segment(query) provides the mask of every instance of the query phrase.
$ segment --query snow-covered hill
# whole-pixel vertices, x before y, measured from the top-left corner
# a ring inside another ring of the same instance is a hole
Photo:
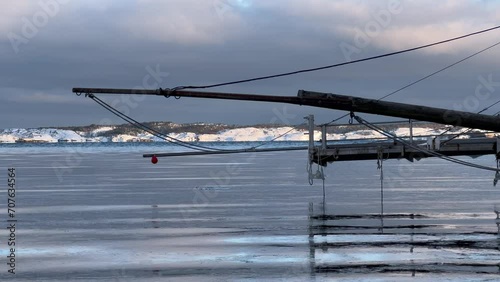
[[[92,126],[79,128],[79,130],[75,130],[51,128],[33,129],[6,129],[0,132],[0,143],[31,142],[35,143],[42,142],[56,143],[57,142],[162,142],[163,140],[148,133],[136,131],[137,132],[124,133],[121,131],[116,131],[116,127],[110,126],[96,126]],[[218,125],[217,129],[221,130],[214,130],[214,125],[205,125],[212,130],[206,130],[203,124],[198,124],[195,130],[215,133],[182,132],[170,133],[169,136],[187,142],[220,142],[243,141],[268,141],[280,136],[276,141],[307,141],[309,137],[306,130],[300,127],[280,126],[261,126],[241,127]],[[340,140],[374,138],[382,138],[382,135],[371,130],[362,129],[350,130],[344,128],[341,130],[332,130],[327,135],[327,140]],[[422,135],[432,135],[439,134],[445,130],[442,128],[423,126],[414,128],[413,132],[415,136]],[[397,126],[390,130],[399,136],[409,136],[409,128],[406,126]],[[314,132],[315,140],[319,140],[322,133],[318,130]],[[179,128],[191,128],[184,125],[171,125],[172,127]],[[460,132],[460,130],[456,130],[449,133]]]
[[[23,142],[64,142],[85,142],[88,140],[75,132],[70,130],[52,129],[7,129],[0,133],[0,142],[6,143]],[[92,141],[98,142],[103,141],[102,138],[96,138]]]

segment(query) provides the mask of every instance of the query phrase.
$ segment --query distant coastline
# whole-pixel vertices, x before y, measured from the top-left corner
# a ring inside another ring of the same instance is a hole
[[[203,123],[178,124],[170,122],[148,122],[147,126],[174,138],[187,142],[238,142],[269,141],[279,137],[276,141],[307,141],[309,137],[305,125],[292,125],[262,124],[249,126]],[[127,124],[110,126],[106,125],[94,125],[74,127],[48,128],[13,128],[0,131],[0,143],[74,143],[97,142],[166,142],[161,139]],[[328,140],[342,140],[376,138],[382,138],[382,135],[358,125],[340,125],[328,127],[327,134]],[[419,123],[414,125],[413,132],[414,136],[425,136],[439,134],[450,128],[445,126],[431,123]],[[408,123],[390,123],[382,126],[399,136],[409,136],[410,133]],[[462,137],[478,135],[485,135],[485,131],[477,130]],[[318,127],[314,132],[315,140],[321,139],[321,133]],[[459,128],[453,128],[449,133],[460,133],[465,129]]]

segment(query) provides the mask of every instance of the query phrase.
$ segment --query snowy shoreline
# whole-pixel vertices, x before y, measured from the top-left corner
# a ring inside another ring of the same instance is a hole
[[[28,129],[20,128],[6,129],[0,132],[0,143],[68,143],[103,142],[163,142],[165,141],[148,133],[126,134],[112,134],[117,127],[109,126],[98,126],[86,131],[52,128],[40,128]],[[308,141],[309,137],[308,132],[304,129],[288,126],[269,127],[255,126],[247,126],[249,127],[231,128],[223,129],[209,133],[183,132],[169,133],[167,136],[187,142],[242,142],[265,141],[275,140],[276,141]],[[365,129],[352,129],[354,130],[335,133],[327,133],[327,140],[341,140],[364,139],[384,138],[384,136],[374,131]],[[413,128],[413,136],[419,136],[438,135],[445,131],[445,128],[435,128],[424,126]],[[389,131],[398,136],[403,137],[411,135],[407,126],[397,128]],[[314,140],[321,140],[321,135],[320,130],[314,130]],[[446,133],[451,134],[456,134],[464,131],[464,129],[455,129]],[[461,138],[466,138],[469,136],[465,135]],[[480,133],[485,131],[475,131]]]

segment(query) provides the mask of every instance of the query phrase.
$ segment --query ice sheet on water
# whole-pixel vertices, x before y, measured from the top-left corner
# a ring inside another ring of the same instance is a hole
[[[135,142],[137,143],[120,143],[104,142],[94,143],[89,142],[85,143],[27,143],[5,144],[0,144],[0,154],[38,154],[42,153],[47,154],[94,154],[137,153],[137,154],[152,153],[188,152],[193,150],[181,146],[165,142],[145,143]],[[205,142],[203,143],[196,143],[210,148],[230,150],[247,149],[264,144],[261,142]],[[301,147],[305,146],[305,142],[274,142],[266,144],[259,148]]]
[[[167,144],[102,144],[87,147],[74,144],[48,144],[34,146],[27,154],[26,148],[13,144],[9,147],[1,146],[0,153],[20,170],[19,213],[22,217],[18,235],[24,240],[20,250],[24,249],[22,267],[25,276],[19,276],[20,281],[65,281],[69,279],[116,281],[124,277],[130,281],[158,281],[190,277],[193,281],[205,280],[210,274],[216,280],[238,281],[289,280],[299,277],[298,281],[308,280],[313,275],[317,281],[374,281],[404,281],[411,276],[411,272],[400,273],[350,270],[324,274],[308,268],[311,253],[308,235],[308,203],[321,201],[321,185],[308,186],[304,168],[305,152],[267,153],[251,159],[223,156],[208,156],[176,159],[168,162],[159,162],[165,166],[142,165],[141,154],[175,149]],[[434,239],[443,243],[458,240],[480,243],[492,241],[497,228],[494,218],[493,203],[498,203],[500,190],[488,183],[464,181],[471,176],[491,179],[491,174],[448,165],[440,160],[426,159],[412,164],[415,168],[399,190],[387,186],[385,207],[387,212],[423,214],[443,225],[469,223],[461,226],[468,233],[485,230],[482,234],[452,234],[447,237],[434,234],[413,235],[416,242]],[[375,163],[370,161],[328,166],[327,197],[334,214],[374,214],[380,210],[379,177]],[[323,242],[345,244],[336,248],[316,249],[317,263],[321,265],[342,265],[344,260],[360,264],[374,262],[407,262],[411,255],[409,246],[388,244],[385,248],[378,248],[381,243],[401,241],[405,244],[413,239],[405,234],[387,235],[342,234],[313,237],[316,245]],[[491,248],[491,244],[482,249],[465,247],[415,248],[414,255],[421,263],[437,261],[474,263],[499,262],[498,251]],[[438,268],[448,273],[417,273],[417,278],[429,281],[465,281],[469,278],[489,279],[490,275],[470,267],[457,274],[454,269]],[[80,157],[80,163],[60,181],[52,169],[38,169],[50,160],[61,164],[73,153]],[[208,178],[215,173],[226,172],[227,164],[241,166],[237,174],[230,176],[222,187],[231,189],[209,189],[219,184]],[[450,183],[425,180],[428,175],[439,177],[448,175],[463,180]],[[139,181],[151,177],[180,176],[184,180]],[[407,161],[387,161],[395,173]],[[227,147],[252,145],[251,143],[213,144]],[[478,163],[487,164],[492,161],[490,157],[477,158]],[[0,230],[0,237],[6,238],[8,229]],[[53,248],[57,254],[46,252]]]

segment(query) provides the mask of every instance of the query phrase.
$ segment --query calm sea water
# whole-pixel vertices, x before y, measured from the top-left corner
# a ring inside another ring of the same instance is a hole
[[[143,153],[182,151],[167,144],[128,144],[85,144],[0,145],[0,161],[4,188],[0,189],[0,217],[7,228],[7,168],[16,168],[16,275],[8,273],[7,257],[10,253],[6,242],[11,233],[4,227],[0,232],[0,278],[22,281],[363,281],[496,281],[500,279],[498,229],[493,206],[500,203],[500,187],[493,187],[493,173],[459,166],[436,159],[426,159],[413,163],[403,160],[384,161],[384,218],[380,217],[381,207],[380,172],[375,161],[333,163],[326,168],[326,205],[323,206],[322,183],[317,181],[311,187],[307,182],[306,166],[307,154],[301,151],[269,153],[163,158],[155,165],[141,157]],[[494,155],[477,158],[462,158],[482,165],[495,166]],[[253,143],[225,143],[217,145],[226,148],[251,147]],[[302,143],[280,143],[280,146],[306,145]]]

